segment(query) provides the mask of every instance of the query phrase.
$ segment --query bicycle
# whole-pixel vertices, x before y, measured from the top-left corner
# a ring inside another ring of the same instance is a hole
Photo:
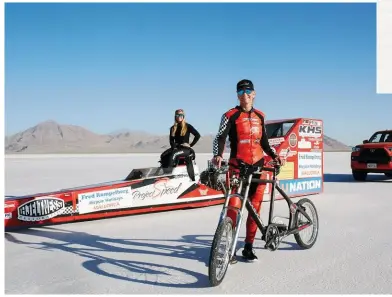
[[[239,161],[239,174],[232,177],[227,185],[225,199],[211,247],[209,263],[209,279],[212,286],[217,286],[222,282],[226,274],[229,264],[233,264],[237,263],[236,256],[236,248],[244,211],[245,207],[254,219],[258,227],[262,234],[261,240],[265,241],[265,248],[271,251],[276,251],[282,239],[293,234],[299,246],[305,249],[311,248],[315,243],[317,239],[319,227],[318,213],[313,202],[307,198],[302,198],[296,203],[292,201],[278,184],[276,178],[280,171],[280,165],[275,162],[271,162],[262,167],[249,165]],[[251,183],[271,183],[270,204],[268,223],[266,226],[253,207],[248,197],[249,190]],[[288,225],[281,223],[276,223],[273,218],[275,197],[275,189],[280,193],[287,203],[289,210],[289,221]],[[272,172],[272,179],[256,179],[252,177],[256,174],[260,174],[265,171]],[[303,230],[313,226],[313,228],[310,240],[305,241],[301,233]],[[224,255],[220,259],[219,249],[222,239],[225,234],[227,235],[226,246],[224,250]],[[227,216],[227,212],[230,208],[236,212],[236,223],[234,229],[232,219]],[[239,202],[234,207],[229,205],[230,199],[235,199]],[[218,169],[219,173],[228,172],[228,165],[223,168]],[[306,212],[307,207],[311,210],[312,219]],[[236,187],[236,193],[230,192]],[[301,219],[303,215],[306,219]],[[218,268],[221,268],[218,273]]]

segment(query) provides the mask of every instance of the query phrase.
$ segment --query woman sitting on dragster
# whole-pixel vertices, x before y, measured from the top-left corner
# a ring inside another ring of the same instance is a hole
[[[162,153],[160,160],[162,168],[167,168],[169,169],[173,167],[178,159],[178,157],[190,157],[194,158],[195,154],[192,148],[198,141],[200,139],[200,135],[198,131],[190,124],[185,121],[185,113],[181,108],[175,111],[174,125],[170,129],[169,139],[171,147]],[[190,133],[194,135],[193,141],[189,144]]]

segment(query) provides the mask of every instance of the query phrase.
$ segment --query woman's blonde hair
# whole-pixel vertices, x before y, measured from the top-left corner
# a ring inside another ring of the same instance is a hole
[[[185,114],[183,110],[181,109],[175,111],[175,115],[180,112],[183,114],[184,114],[184,118],[180,124],[181,126],[181,131],[180,135],[183,136],[185,135],[187,131],[187,127],[185,119]],[[176,118],[174,118],[174,126],[173,124],[172,129],[171,136],[173,136],[174,138],[179,123],[176,122]]]

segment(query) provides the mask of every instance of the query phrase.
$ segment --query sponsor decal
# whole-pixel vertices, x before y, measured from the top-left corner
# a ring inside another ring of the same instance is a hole
[[[186,172],[186,174],[182,173],[178,174],[175,174],[173,178],[171,179],[178,179],[189,178],[189,176]],[[195,177],[196,177],[200,175],[199,173],[195,173]]]
[[[321,126],[322,126],[322,121],[312,120],[310,121],[310,125]]]
[[[320,126],[301,125],[300,125],[299,128],[299,136],[304,137],[313,137],[318,138],[316,137],[321,137],[322,133],[322,127]]]
[[[90,192],[78,194],[78,199],[79,213],[81,214],[94,212],[98,211],[125,208],[132,207],[132,203],[131,186],[128,187]]]
[[[173,153],[172,159],[173,159],[177,156],[181,154],[184,154],[184,152],[185,151],[181,150],[179,151],[174,154]]]
[[[173,185],[170,184],[170,180],[164,179],[162,179],[150,186],[138,188],[132,191],[132,198],[137,200],[154,199],[160,198],[165,196],[169,196],[174,194],[178,194],[180,189],[182,185],[182,183],[180,183]]]
[[[320,149],[320,146],[322,146],[322,142],[317,140],[317,142],[316,140],[313,144],[313,148],[316,149]]]
[[[321,176],[322,174],[322,154],[319,152],[299,152],[298,155],[298,176],[299,178]]]
[[[291,133],[289,137],[289,143],[290,147],[295,147],[297,144],[297,135],[295,133]]]
[[[249,121],[254,122],[256,122],[256,124],[260,123],[260,122],[259,118],[254,118],[250,117],[252,118],[243,118],[242,121],[245,122]]]
[[[322,181],[320,177],[316,177],[318,178],[307,178],[301,179],[287,180],[279,181],[279,185],[288,195],[292,195],[308,193],[319,192],[321,191],[322,183]]]
[[[250,135],[258,134],[260,130],[258,126],[252,126],[250,130]]]
[[[207,195],[208,191],[208,188],[203,189],[199,188],[198,190],[199,190],[200,195],[204,196]]]
[[[22,221],[38,221],[47,220],[55,217],[63,213],[65,205],[64,200],[60,199],[60,198],[48,196],[36,198],[25,203],[19,206],[17,210],[18,214],[18,219]]]
[[[279,180],[294,179],[294,171],[295,165],[294,167],[294,162],[286,162],[284,166],[281,167],[279,175],[277,177]]]
[[[297,153],[297,151],[290,150],[290,148],[285,148],[280,151],[279,156],[283,158],[288,158],[296,155]]]
[[[284,166],[281,167],[279,175],[277,177],[278,180],[285,180],[294,179],[295,177],[294,173],[295,163],[293,162],[286,162]],[[264,191],[264,194],[269,194],[271,190],[272,186],[271,184],[267,184]],[[272,179],[272,173],[268,172],[265,172],[265,179]]]
[[[307,139],[308,141],[322,143],[322,138],[316,138],[312,137]]]
[[[322,149],[316,148],[318,149],[311,149],[310,152],[322,152]]]
[[[302,137],[298,144],[298,148],[303,149],[310,149],[312,146],[310,141],[307,141],[303,138]]]
[[[12,217],[12,213],[5,213],[5,220],[11,219]]]
[[[298,155],[298,160],[304,162],[309,160],[313,162],[317,162],[321,163],[322,159],[322,155],[319,153],[301,152],[299,152]]]
[[[176,175],[173,177],[178,179],[181,178],[185,178],[190,176],[187,174],[180,174]]]
[[[302,123],[304,125],[318,126],[322,126],[322,121],[313,120],[305,119],[304,119]]]
[[[15,208],[15,204],[13,203],[5,203],[4,208],[6,209],[13,208],[11,209]]]
[[[273,146],[277,146],[281,144],[283,141],[284,143],[284,138],[280,137],[281,138],[272,138],[268,140],[270,145]]]

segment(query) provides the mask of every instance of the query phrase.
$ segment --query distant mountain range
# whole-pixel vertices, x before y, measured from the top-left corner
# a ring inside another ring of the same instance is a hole
[[[26,130],[10,136],[5,137],[5,153],[8,154],[20,153],[24,154],[43,153],[138,153],[142,152],[147,153],[160,153],[169,147],[169,135],[156,135],[147,133],[143,131],[131,131],[124,129],[107,134],[97,134],[79,126],[71,125],[63,125],[51,120],[39,123],[39,124]],[[350,147],[334,139],[324,135],[324,151],[350,151]],[[196,152],[203,153],[211,153],[214,135],[203,135],[194,148]]]

